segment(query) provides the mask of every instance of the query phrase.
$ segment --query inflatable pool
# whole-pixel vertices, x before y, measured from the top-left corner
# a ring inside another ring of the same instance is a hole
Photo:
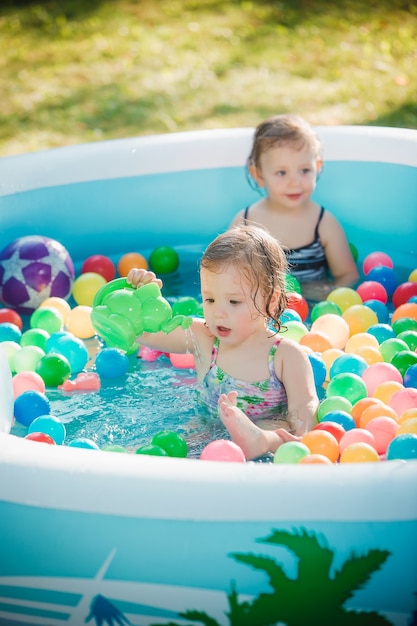
[[[195,624],[240,626],[330,624],[340,626],[357,624],[410,626],[417,623],[417,460],[314,466],[210,462],[113,453],[39,444],[9,434],[12,410],[11,377],[6,360],[0,358],[0,625],[79,625],[83,624],[186,625]],[[89,144],[0,159],[0,249],[19,236],[38,234],[56,239],[66,247],[77,266],[90,254],[120,255],[133,249],[145,254],[159,244],[198,251],[229,224],[232,216],[256,195],[246,182],[244,166],[252,135],[251,128],[184,133]],[[417,264],[417,131],[366,127],[318,127],[324,147],[325,167],[316,191],[317,200],[338,215],[361,258],[378,249],[390,255],[403,279]]]

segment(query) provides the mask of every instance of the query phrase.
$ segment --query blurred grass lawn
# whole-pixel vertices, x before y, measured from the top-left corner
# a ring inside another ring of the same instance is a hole
[[[138,135],[211,128],[253,126],[267,116],[279,112],[298,112],[313,124],[364,124],[417,128],[417,6],[415,2],[395,0],[340,0],[336,3],[325,0],[240,1],[234,0],[56,0],[37,2],[26,0],[2,0],[0,8],[0,91],[2,95],[0,114],[0,156],[71,144]]]

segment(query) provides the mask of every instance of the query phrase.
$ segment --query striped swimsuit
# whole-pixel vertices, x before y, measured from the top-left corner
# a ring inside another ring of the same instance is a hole
[[[277,339],[270,351],[268,358],[270,377],[263,381],[252,383],[235,379],[223,371],[216,363],[219,345],[219,339],[215,337],[213,346],[210,366],[199,387],[199,400],[207,409],[211,415],[218,415],[218,400],[221,394],[226,394],[233,390],[238,392],[237,404],[252,421],[269,417],[275,417],[287,413],[287,395],[283,384],[276,376],[274,364],[274,356],[282,338]]]
[[[301,282],[307,282],[325,279],[328,275],[328,264],[326,259],[325,252],[321,244],[318,232],[319,226],[325,210],[322,206],[314,233],[314,239],[312,243],[295,249],[285,250],[287,258],[290,274],[296,278]],[[244,215],[245,225],[248,220],[249,207],[246,207]]]

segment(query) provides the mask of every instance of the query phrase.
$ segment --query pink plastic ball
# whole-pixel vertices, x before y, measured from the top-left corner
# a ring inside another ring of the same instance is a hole
[[[417,406],[417,388],[407,387],[400,390],[393,394],[389,402],[389,406],[400,416],[409,409],[416,408]]]
[[[372,396],[376,388],[382,383],[388,381],[392,381],[402,383],[402,378],[399,370],[389,363],[383,362],[378,362],[368,366],[368,368],[362,373],[362,380],[364,381],[368,391],[368,396]]]
[[[393,269],[393,262],[390,256],[383,252],[377,251],[371,253],[366,256],[363,262],[363,271],[366,276],[372,268],[379,266],[385,266]]]
[[[396,435],[399,425],[393,418],[386,416],[374,417],[368,423],[365,428],[373,435],[375,442],[374,446],[378,453],[379,454],[385,454],[386,451],[389,444]]]
[[[359,428],[353,428],[353,429],[346,431],[341,438],[339,444],[340,453],[342,453],[348,445],[355,443],[367,443],[376,449],[375,440],[373,434],[369,431],[365,429]]]
[[[388,294],[385,288],[380,282],[368,280],[363,282],[357,287],[356,291],[361,297],[363,302],[370,300],[377,300],[385,304],[387,303],[388,299]]]
[[[216,440],[209,443],[202,451],[200,455],[200,460],[211,461],[236,462],[245,463],[246,459],[242,450],[238,445],[231,441],[227,440]]]
[[[17,373],[16,373],[12,380],[13,390],[15,398],[22,394],[23,392],[31,390],[37,391],[41,393],[45,393],[45,384],[43,379],[37,372],[33,371],[22,371]]]

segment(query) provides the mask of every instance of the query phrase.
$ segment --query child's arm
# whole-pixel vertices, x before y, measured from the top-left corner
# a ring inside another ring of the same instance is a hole
[[[319,403],[314,382],[314,377],[310,362],[306,353],[297,343],[289,339],[283,339],[275,355],[275,367],[277,376],[283,383],[287,394],[289,419],[293,424],[296,436],[301,437],[313,428],[317,421],[316,415]]]
[[[335,217],[330,213],[326,211],[320,224],[319,233],[322,244],[324,248],[330,271],[335,281],[335,287],[340,286],[352,287],[358,281],[359,277],[358,268],[352,255],[346,235],[341,225]]]

